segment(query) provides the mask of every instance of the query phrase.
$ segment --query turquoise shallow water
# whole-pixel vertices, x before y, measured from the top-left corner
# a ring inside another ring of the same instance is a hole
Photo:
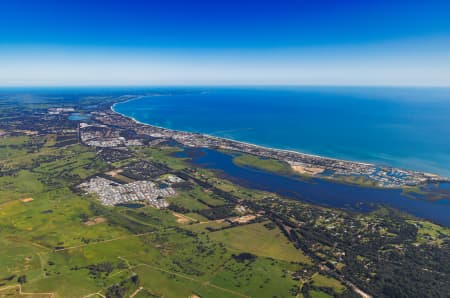
[[[275,148],[296,150],[302,152],[344,159],[371,162],[436,173],[450,177],[450,89],[402,88],[337,88],[326,87],[316,88],[284,88],[193,88],[175,92],[170,95],[149,97],[118,104],[114,107],[116,111],[142,122],[174,129],[195,132],[199,132]]]

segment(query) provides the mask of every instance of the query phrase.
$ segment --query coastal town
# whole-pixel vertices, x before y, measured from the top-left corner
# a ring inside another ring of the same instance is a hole
[[[274,159],[288,163],[292,169],[300,174],[338,180],[343,177],[362,177],[379,187],[394,188],[418,185],[443,181],[449,181],[449,179],[438,175],[380,165],[335,159],[291,151],[268,148],[227,139],[196,133],[177,131],[140,123],[117,113],[112,109],[92,112],[90,123],[80,122],[79,131],[81,141],[87,145],[106,148],[125,148],[129,146],[155,145],[167,141],[174,141],[186,147],[219,149],[245,153],[264,158]]]
[[[4,127],[0,132],[3,136],[13,133],[36,135],[42,133],[56,133],[59,128],[53,125],[53,121],[65,121],[69,127],[62,131],[66,134],[72,136],[69,142],[79,142],[88,146],[104,149],[104,154],[109,155],[126,154],[127,148],[134,146],[154,146],[166,142],[174,142],[188,148],[206,148],[233,151],[253,155],[260,158],[274,159],[287,163],[298,175],[303,175],[340,181],[350,181],[346,178],[362,179],[374,186],[389,188],[398,188],[439,182],[450,181],[449,177],[443,177],[436,174],[392,167],[387,165],[383,165],[336,159],[286,150],[268,148],[256,145],[204,134],[173,130],[141,123],[115,112],[114,107],[115,103],[139,98],[140,96],[125,95],[111,100],[111,102],[98,109],[81,110],[84,116],[77,121],[66,121],[76,110],[72,107],[67,106],[51,108],[44,112],[40,112],[34,115],[46,123],[42,126],[39,121],[27,122],[27,119],[19,120],[13,131],[8,131],[8,127]],[[116,149],[111,151],[107,149]]]

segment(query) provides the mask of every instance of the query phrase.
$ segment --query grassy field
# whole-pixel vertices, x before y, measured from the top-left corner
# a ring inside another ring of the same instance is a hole
[[[3,202],[20,198],[29,197],[37,193],[41,193],[44,189],[44,185],[39,181],[40,175],[31,172],[27,170],[21,170],[14,176],[6,176],[0,177],[0,204]]]
[[[227,203],[222,199],[196,185],[192,185],[191,189],[178,189],[177,196],[168,199],[168,201],[179,206],[191,211],[207,209],[209,205],[210,206],[221,206]]]
[[[272,159],[266,159],[258,157],[253,155],[247,154],[239,154],[233,158],[233,163],[239,166],[251,167],[263,170],[277,173],[287,175],[293,175],[295,174],[287,163],[278,160]]]
[[[333,278],[322,275],[322,274],[317,273],[313,275],[312,279],[313,281],[313,285],[317,287],[322,287],[331,288],[334,292],[338,294],[342,294],[345,290],[345,286],[343,285],[337,280]]]
[[[227,247],[233,250],[252,253],[256,255],[287,261],[292,261],[306,263],[310,263],[310,261],[301,251],[296,249],[281,232],[277,227],[270,230],[264,226],[264,223],[255,223],[215,232],[209,234],[212,239],[225,243]]]
[[[444,239],[448,239],[450,236],[450,229],[434,224],[430,222],[418,221],[411,220],[410,223],[414,224],[418,227],[417,240],[418,243],[432,243],[437,245],[441,245],[443,243]]]
[[[137,151],[138,155],[142,158],[156,161],[164,163],[173,169],[179,170],[187,167],[188,165],[184,159],[171,157],[171,155],[177,152],[182,151],[182,149],[175,147],[165,147],[164,149],[158,148],[138,148]]]
[[[217,221],[205,221],[195,224],[186,225],[184,228],[194,232],[200,233],[201,232],[208,232],[209,227],[210,228],[215,229],[225,228],[223,227],[228,227],[231,225],[227,222]]]
[[[238,262],[229,259],[224,262],[218,271],[213,275],[212,280],[213,283],[222,287],[234,290],[251,297],[291,297],[289,290],[299,283],[291,279],[288,273],[299,268],[287,262],[258,257],[254,261]]]
[[[366,177],[362,176],[337,176],[339,177],[334,177],[329,180],[341,183],[356,185],[364,187],[378,187],[377,183],[370,179]]]
[[[315,290],[311,290],[310,292],[309,290],[309,295],[313,298],[331,298],[334,297],[330,295],[321,291]]]
[[[197,199],[195,195],[190,191],[179,191],[176,196],[169,198],[168,199],[168,203],[169,202],[187,209],[192,211],[195,210],[199,210],[206,209],[209,207],[208,206],[198,200]]]
[[[106,222],[91,226],[81,223],[78,215],[83,212],[93,216],[88,201],[71,196],[64,199],[57,198],[37,199],[31,202],[12,201],[2,206],[1,227],[1,234],[7,236],[2,238],[1,242],[3,253],[0,257],[3,278],[12,275],[26,274],[28,280],[22,287],[24,291],[32,293],[55,293],[56,297],[78,297],[98,292],[104,292],[109,286],[127,279],[135,272],[140,278],[138,284],[157,297],[187,297],[194,293],[204,297],[242,297],[259,292],[276,294],[288,290],[294,283],[284,272],[294,266],[287,263],[261,258],[249,264],[236,262],[231,256],[236,251],[227,249],[224,243],[215,240],[206,235],[193,236],[175,228],[175,221],[169,211],[161,211],[150,208],[138,211],[122,209],[135,224],[139,224],[147,233],[141,236],[136,235],[117,225],[110,225]],[[103,273],[98,277],[94,277],[86,267],[100,263],[111,263],[115,268],[108,274]],[[54,251],[53,247],[58,245],[65,246],[63,250]],[[122,261],[127,265],[120,269],[118,267]],[[237,283],[245,273],[244,282]],[[7,282],[7,286],[15,283]]]

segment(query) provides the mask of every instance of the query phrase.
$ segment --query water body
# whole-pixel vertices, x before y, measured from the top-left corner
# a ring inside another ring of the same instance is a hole
[[[149,97],[118,104],[113,108],[118,112],[142,122],[172,129],[208,134],[275,148],[292,150],[335,158],[375,163],[435,173],[450,177],[450,89],[440,88],[389,88],[285,87],[281,88],[189,88],[182,92],[178,90],[170,95]]]
[[[190,150],[177,153],[177,157],[191,157],[191,162],[199,166],[210,169],[220,170],[226,178],[242,186],[276,193],[291,198],[316,204],[365,212],[373,209],[379,205],[389,206],[416,216],[430,220],[442,225],[450,227],[450,202],[445,199],[433,202],[422,199],[418,196],[414,199],[402,195],[402,191],[397,189],[383,189],[367,188],[344,184],[336,183],[319,179],[314,179],[306,181],[292,177],[284,176],[252,168],[238,166],[233,163],[232,156],[213,150],[203,148],[194,151]],[[442,189],[448,189],[450,182],[439,186]]]
[[[83,114],[79,113],[72,113],[68,118],[69,120],[76,121],[81,121],[88,120],[90,117],[90,115]]]
[[[119,203],[114,206],[123,207],[134,209],[142,208],[146,206],[145,204],[133,203]]]

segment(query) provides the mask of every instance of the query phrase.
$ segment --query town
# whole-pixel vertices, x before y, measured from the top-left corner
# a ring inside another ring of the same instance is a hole
[[[301,173],[318,177],[334,179],[338,180],[343,177],[362,177],[371,181],[379,187],[394,188],[446,181],[450,181],[448,178],[433,174],[373,164],[334,159],[291,151],[274,149],[203,134],[177,131],[149,125],[145,125],[123,116],[111,110],[97,111],[92,112],[91,123],[81,122],[79,128],[81,141],[90,146],[109,148],[125,148],[129,146],[152,145],[171,140],[188,147],[220,149],[240,152],[254,155],[263,158],[269,158],[287,162],[294,169]]]
[[[95,177],[86,182],[83,183],[79,186],[88,193],[92,193],[97,194],[101,202],[105,205],[115,205],[132,202],[144,202],[156,208],[164,208],[168,206],[168,203],[163,199],[166,197],[175,195],[175,191],[169,187],[162,188],[155,185],[155,183],[148,181],[138,181],[121,185],[107,179],[100,177]]]

